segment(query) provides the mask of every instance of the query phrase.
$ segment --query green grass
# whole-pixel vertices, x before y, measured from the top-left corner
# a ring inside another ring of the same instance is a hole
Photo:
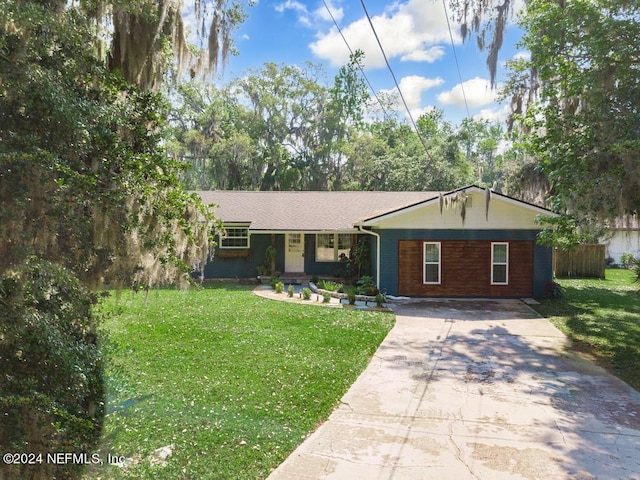
[[[565,292],[562,298],[543,301],[536,309],[573,340],[575,348],[591,356],[599,363],[638,390],[640,389],[640,284],[634,281],[636,277],[630,270],[607,269],[605,280],[583,279],[563,279],[557,280]]]
[[[244,479],[265,478],[312,430],[326,419],[341,397],[363,369],[392,325],[394,317],[389,314],[326,308],[272,301],[253,296],[246,286],[222,285],[191,291],[161,290],[151,292],[145,307],[144,295],[124,291],[119,301],[109,298],[101,308],[108,314],[103,327],[108,335],[108,403],[101,457],[120,455],[136,459],[137,463],[123,472],[120,467],[103,465],[87,471],[87,478]],[[151,466],[147,458],[152,450],[171,444],[175,450],[165,467]]]

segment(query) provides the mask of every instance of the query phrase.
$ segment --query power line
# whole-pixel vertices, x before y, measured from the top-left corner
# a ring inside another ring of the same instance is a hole
[[[446,5],[446,0],[442,0],[444,10],[452,48],[454,56],[456,66],[460,82],[460,84],[467,114],[469,118],[471,118],[464,88],[464,83],[462,79],[461,72],[459,64],[455,46],[452,32],[449,19],[448,12]]]
[[[383,47],[373,24],[365,4],[364,0],[360,0],[366,16],[381,51],[387,67],[390,72],[405,108],[412,124],[424,148],[428,158],[435,163],[435,161],[429,152],[427,146],[418,129],[414,119],[404,97],[394,72],[391,67]]]
[[[353,57],[354,53],[337,22],[334,17],[330,9],[325,0],[322,1],[331,18],[338,31],[349,51],[351,56]],[[370,89],[377,101],[386,117],[388,115],[381,101],[372,85],[359,62],[356,63],[361,73]]]
[[[449,19],[448,12],[446,5],[446,0],[442,0],[444,11],[450,38],[451,44],[459,79],[464,102],[467,114],[467,118],[471,118],[468,105],[460,68],[457,55],[452,32]],[[470,135],[467,135],[466,158],[469,162],[470,152],[470,141],[471,143]],[[468,131],[468,125],[467,128]]]

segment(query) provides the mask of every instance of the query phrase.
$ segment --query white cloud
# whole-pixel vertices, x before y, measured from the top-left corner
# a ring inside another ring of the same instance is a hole
[[[501,86],[499,84],[495,90],[491,89],[489,80],[478,77],[472,79],[457,85],[450,90],[441,93],[437,96],[437,100],[441,103],[447,105],[453,105],[464,108],[466,96],[466,102],[469,107],[478,107],[490,104],[496,101]]]
[[[429,111],[433,108],[432,106],[422,107],[422,95],[424,91],[438,86],[443,84],[444,80],[440,77],[434,78],[428,78],[415,75],[411,75],[402,78],[399,83],[400,89],[411,113],[414,118],[418,118],[420,115]],[[381,90],[380,93],[385,96],[392,98],[394,103],[393,108],[400,111],[406,111],[396,88],[388,90]]]
[[[318,22],[329,22],[333,23],[332,14],[336,22],[340,22],[344,15],[344,10],[334,5],[331,1],[327,1],[326,4],[331,11],[331,15],[327,9],[323,4],[312,12],[310,13],[306,6],[302,3],[296,0],[287,0],[274,6],[275,11],[279,13],[283,13],[288,10],[294,11],[296,13],[298,21],[303,25],[311,28]]]
[[[527,51],[521,51],[523,52],[519,52],[514,55],[513,60],[525,60],[527,61],[531,59],[531,53]]]
[[[278,4],[274,7],[277,12],[282,13],[286,10],[294,10],[298,12],[307,13],[307,9],[305,5],[295,0],[286,0],[285,2]]]
[[[489,108],[483,109],[477,114],[472,117],[476,120],[486,120],[492,122],[496,121],[499,122],[505,122],[508,118],[510,113],[510,109],[509,105],[505,105],[498,108]]]
[[[441,58],[445,55],[445,49],[441,46],[437,46],[424,50],[416,50],[405,55],[401,56],[401,61],[408,61],[423,62],[432,63]]]
[[[324,4],[317,8],[314,12],[314,17],[322,20],[328,22],[333,22],[332,17],[338,24],[343,19],[344,15],[344,9],[336,6],[330,1],[326,1],[327,6],[331,12],[331,15],[327,9]]]
[[[403,61],[423,61],[432,62],[442,57],[444,49],[437,46],[441,43],[449,43],[450,39],[443,4],[437,1],[427,2],[423,0],[410,0],[401,4],[395,3],[383,13],[372,17],[372,22],[388,58],[400,57]],[[379,68],[385,65],[384,59],[368,21],[364,16],[341,29],[352,50],[361,49],[365,54],[365,68]],[[332,27],[328,32],[317,34],[317,40],[310,45],[312,52],[320,59],[327,60],[335,67],[345,64],[349,59],[349,52],[336,28]],[[461,39],[457,27],[453,25],[455,42],[460,43]]]
[[[287,10],[292,10],[297,13],[298,21],[304,25],[310,27],[312,24],[309,15],[309,13],[305,5],[295,0],[287,0],[284,2],[276,5],[274,8],[278,13],[283,13]]]

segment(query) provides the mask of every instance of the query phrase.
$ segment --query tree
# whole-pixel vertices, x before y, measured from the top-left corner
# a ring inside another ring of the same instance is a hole
[[[496,80],[498,60],[498,55],[503,45],[504,34],[509,20],[512,16],[517,3],[513,0],[450,0],[450,5],[453,11],[454,19],[461,24],[461,34],[464,40],[468,39],[471,32],[476,32],[477,47],[482,51],[487,50],[487,57],[486,61],[490,76],[491,85],[493,89],[498,84]],[[529,0],[524,0],[526,5]]]
[[[334,80],[334,85],[329,91],[329,103],[323,118],[323,132],[319,135],[321,143],[325,146],[328,158],[332,158],[333,182],[332,189],[337,190],[342,189],[343,178],[342,169],[344,161],[344,152],[346,144],[352,136],[352,129],[362,127],[363,123],[364,107],[370,97],[363,77],[360,73],[364,56],[363,51],[357,50],[350,58],[349,63],[341,68]]]
[[[170,281],[193,263],[202,263],[207,257],[207,226],[198,224],[197,218],[207,219],[207,214],[194,198],[177,189],[176,167],[157,146],[160,142],[167,107],[159,95],[141,92],[107,70],[89,45],[94,45],[91,22],[79,10],[70,8],[58,13],[35,3],[4,4],[3,17],[11,19],[2,30],[3,51],[0,59],[0,113],[0,198],[4,207],[0,213],[0,271],[11,269],[33,255],[53,261],[69,269],[91,289],[103,282],[119,282],[126,275],[135,284],[143,286]]]
[[[90,308],[96,297],[90,292],[104,283],[143,287],[187,279],[192,265],[205,263],[208,253],[208,238],[212,217],[198,199],[179,188],[176,163],[168,159],[160,146],[168,108],[161,95],[151,92],[164,69],[157,56],[168,44],[167,17],[172,16],[171,25],[180,25],[169,1],[124,3],[46,1],[42,2],[15,0],[0,3],[0,237],[0,446],[3,451],[21,452],[36,447],[44,451],[88,452],[99,439],[103,409],[102,362],[97,343],[96,323]],[[78,472],[65,466],[51,466],[44,463],[31,467],[0,465],[0,476],[26,478],[68,478]],[[139,45],[124,38],[121,11],[126,8],[141,8],[147,22],[141,29],[128,28],[128,35],[143,35]],[[115,45],[104,56],[101,30],[95,24],[110,8],[114,18]],[[155,24],[153,37],[148,33]]]
[[[224,63],[228,55],[233,52],[232,39],[231,35],[237,25],[245,19],[245,13],[241,4],[234,0],[194,1],[194,10],[198,37],[207,40],[207,48],[205,52],[190,47],[186,37],[187,33],[183,19],[183,2],[179,0],[144,0],[137,2],[127,2],[92,0],[86,0],[81,3],[86,13],[101,24],[112,23],[111,42],[108,51],[108,62],[110,70],[119,70],[126,81],[145,90],[158,89],[162,83],[165,75],[172,65],[177,64],[179,70],[187,68],[192,78],[199,73],[214,70],[220,62]],[[207,11],[211,13],[211,22],[208,29],[204,28]]]
[[[497,188],[502,185],[502,171],[501,167],[502,161],[501,157],[498,153],[499,144],[504,138],[504,132],[502,127],[498,122],[491,123],[485,120],[477,120],[470,118],[465,118],[458,129],[458,140],[468,162],[472,164],[475,172],[474,182],[481,186]]]
[[[444,120],[442,111],[434,110],[421,116],[417,121],[417,133],[406,123],[392,117],[388,117],[378,121],[371,122],[364,131],[351,142],[347,167],[350,180],[347,188],[354,189],[377,190],[448,190],[472,183],[472,170],[460,147],[459,139],[452,125]],[[418,135],[422,136],[424,143],[419,139]]]
[[[252,138],[247,128],[251,116],[247,108],[239,103],[238,98],[230,87],[219,89],[209,84],[200,84],[191,82],[179,85],[173,97],[173,105],[170,117],[171,127],[168,132],[167,151],[177,161],[188,166],[180,175],[183,184],[188,190],[211,189],[257,189],[262,175],[262,165],[257,160],[259,153],[257,141]]]
[[[5,478],[34,479],[73,478],[81,474],[81,463],[56,464],[47,461],[46,452],[91,452],[99,438],[104,412],[104,388],[102,370],[103,359],[97,344],[96,331],[96,318],[91,311],[96,299],[68,271],[54,264],[31,257],[19,271],[5,272],[0,277],[0,387],[0,447],[5,452],[31,452],[33,462],[1,462],[0,477]]]
[[[521,23],[525,33],[521,44],[531,52],[531,59],[514,63],[508,92],[513,98],[514,110],[520,114],[520,125],[526,131],[525,145],[529,154],[535,158],[536,170],[545,175],[550,185],[550,201],[556,211],[563,213],[563,217],[555,222],[557,228],[563,232],[570,226],[580,227],[592,237],[597,236],[592,227],[638,211],[640,206],[640,98],[637,94],[640,86],[639,57],[636,42],[640,33],[639,6],[637,2],[571,0],[566,2],[551,0],[530,0]]]

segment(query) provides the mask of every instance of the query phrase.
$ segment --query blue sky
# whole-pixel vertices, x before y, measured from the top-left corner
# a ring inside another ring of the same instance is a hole
[[[506,107],[495,102],[496,92],[489,88],[486,52],[479,52],[474,36],[462,44],[458,25],[451,22],[460,75],[457,70],[442,0],[400,0],[395,2],[380,0],[365,0],[366,7],[414,118],[434,107],[444,110],[446,119],[456,123],[468,115],[459,80],[461,75],[470,116],[478,118],[504,119]],[[330,82],[339,68],[348,61],[349,51],[334,25],[322,0],[259,0],[252,6],[247,8],[248,17],[235,33],[235,42],[239,55],[230,58],[220,79],[222,83],[247,73],[248,69],[258,68],[266,62],[284,63],[290,65],[303,65],[306,61],[322,65]],[[393,79],[386,65],[360,2],[355,0],[325,0],[353,51],[359,48],[365,52],[365,72],[374,89],[391,93],[395,90]],[[507,32],[499,61],[498,83],[507,79],[503,63],[518,54],[515,45],[519,37],[519,30],[513,24]]]

